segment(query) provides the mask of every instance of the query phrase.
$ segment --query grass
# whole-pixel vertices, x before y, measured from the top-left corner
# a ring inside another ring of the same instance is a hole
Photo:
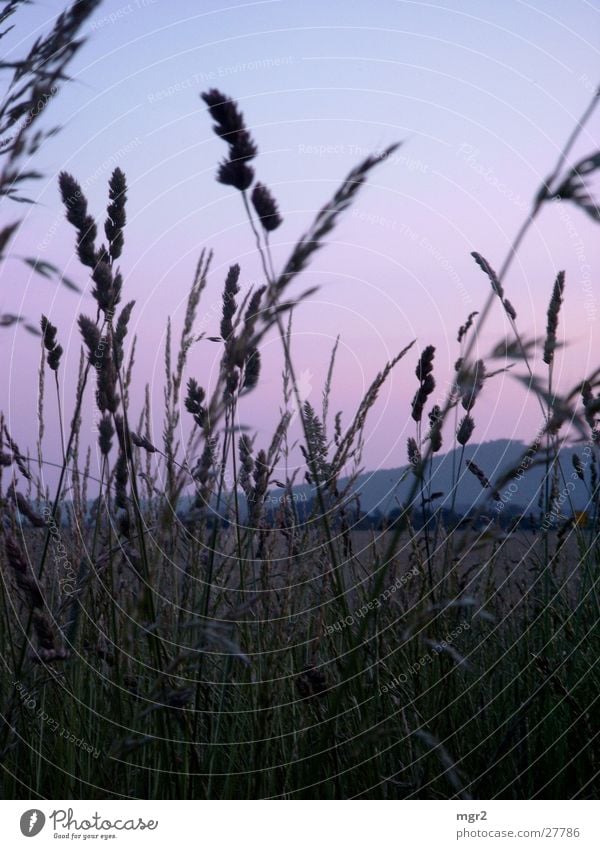
[[[445,404],[429,408],[436,382],[435,349],[402,339],[399,352],[376,376],[345,430],[330,409],[330,388],[335,379],[335,347],[323,389],[322,410],[302,401],[292,351],[291,316],[312,293],[288,294],[371,173],[397,146],[358,164],[297,242],[281,272],[275,269],[268,240],[283,220],[274,197],[255,177],[256,146],[236,103],[214,89],[203,95],[216,131],[228,147],[216,178],[240,193],[261,260],[265,280],[251,291],[241,291],[239,266],[231,266],[224,282],[219,336],[220,370],[210,389],[189,372],[189,355],[199,338],[194,325],[212,274],[210,252],[200,256],[176,352],[169,321],[165,354],[164,423],[162,433],[152,433],[149,389],[141,411],[128,403],[136,365],[127,326],[134,309],[118,267],[126,236],[127,182],[119,168],[112,174],[103,237],[74,176],[63,173],[59,181],[67,218],[75,229],[78,258],[90,272],[96,315],[78,317],[83,349],[78,375],[65,374],[59,328],[42,316],[38,452],[29,458],[2,421],[0,448],[3,547],[0,636],[2,646],[0,755],[3,797],[94,798],[590,798],[598,795],[598,673],[599,371],[559,397],[552,381],[560,309],[569,289],[562,272],[550,288],[543,374],[537,374],[504,289],[505,275],[529,227],[547,203],[558,196],[599,217],[583,181],[600,163],[596,154],[567,169],[567,157],[597,98],[586,112],[547,179],[499,272],[478,252],[472,256],[492,285],[488,301],[458,331],[456,368]],[[351,485],[359,473],[367,417],[392,369],[404,369],[416,392],[406,415],[415,423],[407,448],[411,493],[387,529],[359,532]],[[515,468],[496,479],[464,457],[487,381],[519,360],[526,365],[526,388],[537,396],[544,424]],[[281,340],[283,383],[281,420],[271,440],[259,447],[255,436],[237,426],[246,395],[260,383],[260,344],[273,332]],[[454,505],[464,475],[476,475],[487,497],[479,515],[458,526],[444,523],[432,473],[432,455],[460,446],[449,497]],[[538,462],[544,466],[535,533],[505,533],[499,524],[503,494]],[[497,299],[509,318],[513,337],[500,342],[500,365],[472,359],[478,334]],[[293,467],[289,428],[295,409],[301,421],[303,469],[313,497],[298,501],[296,472],[281,481],[279,469]],[[44,438],[52,414],[62,459],[55,492],[43,490]],[[88,403],[95,408],[100,476],[95,478],[80,413]],[[576,479],[589,488],[585,517],[572,511],[569,483]],[[574,438],[582,443],[577,465],[565,469],[559,448]],[[69,416],[60,403],[69,384],[76,398]],[[51,405],[44,388],[48,370],[57,390]]]
[[[0,40],[2,51],[1,72],[8,76],[0,102],[0,197],[17,204],[35,204],[34,200],[23,193],[25,186],[43,176],[31,164],[47,140],[61,128],[39,128],[40,120],[68,78],[67,71],[69,65],[85,41],[81,33],[90,17],[98,7],[101,0],[76,0],[61,13],[56,15],[52,25],[46,32],[41,26],[26,53],[21,53],[22,45],[31,39],[20,35],[20,13],[28,4],[28,0],[6,0],[0,10]],[[54,264],[36,257],[17,257],[36,273],[45,278],[55,280],[69,289],[79,291],[76,285],[62,274]],[[0,226],[0,263],[6,258],[13,238],[19,230],[21,222],[17,219]],[[39,329],[21,314],[1,313],[0,328],[20,324],[30,333],[39,334]]]

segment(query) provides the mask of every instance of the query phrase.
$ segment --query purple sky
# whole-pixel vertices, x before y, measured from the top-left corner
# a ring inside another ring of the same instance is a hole
[[[215,167],[225,151],[197,95],[213,85],[239,100],[260,149],[256,173],[275,193],[285,220],[273,238],[275,261],[282,264],[294,242],[351,167],[366,154],[398,139],[405,142],[394,159],[381,167],[294,291],[318,285],[320,293],[296,312],[293,350],[305,397],[319,406],[330,350],[338,333],[341,338],[331,411],[343,410],[346,425],[365,388],[387,359],[412,339],[437,346],[436,375],[441,402],[458,352],[455,333],[470,311],[480,308],[490,289],[469,255],[475,249],[499,267],[537,189],[590,98],[596,81],[600,36],[599,5],[581,0],[409,2],[350,3],[280,0],[234,5],[158,0],[106,0],[89,28],[89,40],[71,69],[75,79],[48,108],[47,122],[64,124],[63,131],[46,145],[37,164],[48,176],[30,188],[39,205],[5,210],[27,215],[13,253],[51,260],[84,288],[89,284],[73,253],[74,233],[64,220],[57,188],[58,171],[67,169],[82,183],[93,211],[102,221],[109,173],[118,163],[129,181],[128,221],[124,254],[125,300],[137,299],[132,328],[138,337],[136,390],[132,394],[132,420],[137,420],[145,380],[151,384],[158,439],[161,419],[165,317],[170,314],[178,328],[199,250],[214,248],[213,272],[200,309],[199,328],[217,334],[222,283],[229,263],[240,261],[244,286],[260,283],[260,270],[238,193],[214,182]],[[557,269],[567,270],[566,303],[559,330],[570,345],[557,361],[556,383],[565,388],[597,365],[600,301],[598,229],[579,209],[555,205],[542,212],[505,284],[523,335],[544,337],[546,308]],[[0,311],[22,312],[36,321],[43,310],[57,326],[64,349],[65,404],[71,406],[79,347],[76,323],[78,312],[94,313],[90,294],[79,297],[27,272],[15,259],[3,263]],[[396,369],[372,414],[363,464],[370,467],[403,465],[406,439],[414,430],[407,411],[415,386],[416,350]],[[7,371],[0,402],[22,447],[34,447],[38,349],[35,338],[20,330],[0,336]],[[530,438],[540,422],[537,406],[512,379],[501,375],[488,384],[475,412],[477,441],[500,437]],[[258,430],[258,445],[269,443],[281,396],[281,349],[276,336],[263,349],[264,370],[259,388],[243,402],[241,419]],[[217,346],[203,341],[192,352],[189,372],[206,385],[216,364]],[[63,3],[45,2],[26,12],[27,38],[50,20]],[[481,338],[480,355],[486,355],[509,329],[498,309]],[[600,111],[583,132],[571,161],[596,150]],[[48,459],[59,459],[56,427],[48,421],[45,448]],[[49,395],[48,414],[56,408]]]

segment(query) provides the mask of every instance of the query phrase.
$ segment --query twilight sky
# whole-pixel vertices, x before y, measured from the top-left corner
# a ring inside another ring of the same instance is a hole
[[[89,40],[70,68],[75,79],[48,107],[48,124],[62,123],[64,129],[46,145],[36,166],[48,176],[31,187],[37,206],[4,210],[27,215],[13,253],[42,258],[61,266],[66,275],[89,289],[87,277],[74,256],[74,233],[63,217],[57,186],[58,171],[67,169],[81,182],[94,213],[103,222],[108,174],[118,164],[129,181],[128,221],[122,266],[125,276],[124,300],[137,299],[131,328],[139,335],[132,420],[137,420],[146,380],[151,384],[157,440],[160,436],[165,319],[170,313],[178,329],[199,250],[215,249],[212,276],[200,308],[199,329],[217,334],[222,284],[229,263],[240,262],[244,286],[262,282],[253,244],[238,192],[216,183],[213,174],[224,151],[198,94],[213,85],[239,100],[260,150],[255,170],[277,197],[285,223],[273,236],[275,264],[281,264],[318,209],[357,160],[395,140],[404,141],[399,152],[379,169],[294,291],[318,285],[320,292],[296,311],[293,349],[304,395],[319,407],[330,350],[338,333],[341,337],[331,412],[343,409],[346,424],[367,386],[386,360],[416,336],[419,345],[435,344],[438,390],[433,400],[442,400],[458,353],[456,329],[488,297],[488,283],[469,256],[476,249],[499,267],[542,179],[549,173],[599,79],[600,3],[583,0],[400,2],[331,2],[280,0],[234,4],[186,0],[105,0],[88,29]],[[557,360],[556,383],[564,389],[597,365],[600,300],[598,227],[575,206],[548,205],[539,217],[504,285],[524,337],[543,337],[547,304],[557,269],[566,269],[566,301],[559,332],[570,344]],[[94,312],[89,292],[80,297],[27,272],[14,258],[1,267],[0,311],[22,312],[34,320],[44,311],[57,326],[65,350],[65,404],[71,406],[78,355],[77,314]],[[416,348],[396,369],[372,414],[363,465],[372,468],[404,464],[406,437],[414,433],[408,405],[415,389]],[[6,369],[0,404],[22,448],[35,446],[38,344],[30,334],[10,329],[0,335]],[[530,438],[539,424],[539,409],[512,378],[500,375],[489,382],[475,411],[476,441],[501,437]],[[242,421],[257,429],[257,446],[268,444],[280,404],[282,356],[275,336],[264,345],[262,383],[242,405]],[[26,41],[49,22],[64,4],[48,0],[34,4],[20,23]],[[206,385],[216,364],[217,345],[201,341],[192,352],[189,373]],[[509,329],[497,308],[480,341],[479,354],[485,357]],[[584,130],[570,161],[596,151],[600,110]],[[56,427],[47,423],[45,453],[60,459]],[[49,395],[48,416],[56,410]]]

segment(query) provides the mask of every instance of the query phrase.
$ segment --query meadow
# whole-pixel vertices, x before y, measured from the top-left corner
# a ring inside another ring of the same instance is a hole
[[[237,263],[216,282],[209,248],[199,258],[180,335],[166,331],[163,429],[151,428],[150,392],[140,410],[129,401],[137,373],[130,321],[135,309],[118,266],[127,242],[127,212],[135,202],[119,167],[108,180],[106,213],[101,227],[75,175],[60,173],[60,191],[80,262],[90,278],[94,312],[67,319],[78,324],[82,351],[78,373],[68,373],[63,362],[62,326],[42,316],[39,322],[38,445],[28,452],[3,417],[0,426],[1,570],[0,785],[3,798],[469,799],[596,798],[598,791],[600,440],[600,368],[559,396],[552,376],[561,308],[570,286],[562,271],[548,284],[542,371],[533,370],[534,348],[521,337],[517,315],[502,286],[521,243],[540,211],[558,198],[599,219],[585,182],[600,165],[598,152],[568,167],[569,152],[598,100],[597,92],[543,185],[498,272],[484,255],[473,253],[474,271],[488,280],[489,297],[456,331],[456,364],[445,403],[431,404],[437,379],[435,349],[402,338],[395,358],[383,364],[356,410],[339,412],[329,404],[337,365],[334,347],[317,406],[299,397],[291,317],[315,291],[298,291],[303,274],[375,169],[398,149],[395,145],[358,163],[300,237],[280,270],[274,266],[269,240],[284,215],[269,189],[257,179],[257,147],[236,101],[213,88],[201,95],[226,156],[216,170],[218,182],[240,194],[265,277],[250,290]],[[542,424],[515,467],[497,477],[470,461],[457,463],[450,493],[437,493],[430,474],[433,455],[469,445],[488,378],[517,364],[525,371],[524,390],[536,396]],[[352,486],[360,471],[369,414],[393,368],[414,384],[413,403],[397,415],[413,423],[405,454],[411,493],[386,527],[359,531]],[[283,374],[280,422],[266,443],[240,424],[246,396],[261,383],[261,344],[270,335],[279,336]],[[545,469],[538,497],[529,507],[538,524],[534,530],[505,529],[499,521],[503,493],[515,491],[533,466]],[[485,506],[467,522],[448,524],[436,506],[443,496],[456,496],[466,476],[475,476],[486,495]],[[497,342],[503,356],[491,363],[474,357],[477,339],[492,308],[505,312],[512,335]],[[192,372],[189,354],[208,333],[221,352],[217,377]],[[210,330],[195,330],[208,284],[222,286],[221,313]],[[45,483],[44,451],[56,433],[62,460],[53,489]],[[302,464],[298,467],[288,432],[294,410],[300,415]],[[569,501],[573,481],[583,482],[590,496],[586,511],[574,511]],[[570,468],[561,461],[561,446],[569,443],[578,449]],[[82,427],[82,411],[93,409],[93,432]],[[301,502],[296,486],[308,482],[313,497]],[[63,409],[66,388],[73,406]]]

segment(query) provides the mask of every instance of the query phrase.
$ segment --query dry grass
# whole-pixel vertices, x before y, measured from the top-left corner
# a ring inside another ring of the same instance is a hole
[[[238,266],[230,267],[223,285],[218,381],[208,392],[200,376],[185,381],[203,293],[213,280],[210,254],[202,254],[190,291],[178,350],[174,356],[170,323],[165,354],[165,412],[162,433],[151,432],[149,390],[143,410],[133,410],[127,399],[135,371],[128,329],[134,303],[121,304],[127,289],[116,262],[125,246],[127,184],[119,169],[110,180],[103,244],[76,178],[61,174],[62,196],[80,260],[90,270],[97,315],[78,317],[83,344],[80,373],[67,376],[60,360],[61,329],[43,319],[44,369],[52,370],[58,390],[67,381],[75,387],[75,404],[68,420],[58,401],[64,460],[55,492],[48,496],[40,485],[44,457],[27,458],[4,427],[0,441],[4,552],[0,638],[3,647],[1,757],[4,797],[35,794],[48,797],[239,798],[390,798],[591,797],[597,793],[598,601],[599,444],[597,374],[561,398],[552,389],[552,363],[565,281],[560,275],[551,294],[544,353],[548,371],[530,384],[544,411],[545,426],[524,461],[503,482],[514,480],[539,457],[545,464],[537,533],[505,534],[497,520],[447,528],[432,490],[431,457],[444,448],[463,448],[451,485],[454,502],[464,468],[476,476],[491,499],[501,484],[463,456],[478,417],[478,398],[496,372],[472,356],[475,341],[495,297],[510,317],[519,355],[531,367],[503,286],[510,263],[530,223],[565,181],[563,155],[498,274],[480,254],[473,256],[493,285],[487,304],[460,328],[453,388],[444,405],[428,408],[435,383],[435,348],[414,352],[410,339],[374,379],[346,429],[328,412],[336,349],[324,387],[323,411],[301,401],[290,346],[290,314],[310,292],[290,300],[289,284],[302,273],[370,174],[395,147],[355,167],[298,241],[280,273],[274,267],[268,242],[282,215],[268,188],[255,180],[256,145],[236,104],[214,90],[203,95],[228,154],[218,171],[219,181],[239,191],[262,260],[264,282],[244,292]],[[350,484],[359,473],[366,420],[389,373],[408,364],[416,368],[410,444],[411,494],[389,529],[358,533]],[[284,381],[282,418],[268,445],[235,427],[245,397],[260,381],[260,345],[271,332],[281,337]],[[285,466],[291,451],[288,435],[293,405],[300,411],[305,472],[312,489],[311,501],[299,502],[294,476],[274,482],[274,468]],[[81,407],[90,402],[98,410],[101,479],[93,481],[81,431]],[[563,502],[555,523],[544,523],[573,473],[589,487],[587,526]],[[573,431],[586,441],[586,462],[574,470],[563,468],[559,447]],[[187,442],[179,444],[183,416]],[[569,199],[583,205],[581,191]]]

